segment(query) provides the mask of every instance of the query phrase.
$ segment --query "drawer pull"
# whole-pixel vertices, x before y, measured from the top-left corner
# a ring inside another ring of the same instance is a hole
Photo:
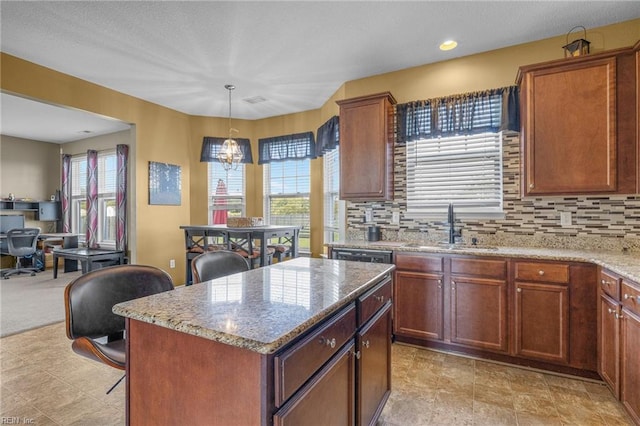
[[[610,308],[608,308],[608,312],[611,314],[615,313],[615,310],[614,310]]]
[[[362,344],[365,348],[369,348],[370,346],[370,341],[368,340],[364,341],[363,340]]]
[[[320,344],[321,344],[328,347],[335,348],[336,344],[336,339],[334,338],[330,339],[322,337],[320,339]]]
[[[382,303],[384,300],[384,295],[380,295],[382,296],[374,296],[375,300],[377,300],[377,301]]]
[[[615,316],[616,319],[620,319],[624,318],[624,316],[620,314],[616,313]]]
[[[351,353],[355,358],[359,360],[361,356],[361,355],[360,351],[354,351],[356,352],[351,352]]]
[[[545,272],[543,271],[545,270],[539,270],[538,274],[541,276],[543,276]]]
[[[517,288],[517,292],[522,292],[522,289],[521,288]]]
[[[624,297],[624,299],[627,300],[631,299],[632,300],[636,299],[636,297],[632,295],[626,294],[625,292]]]

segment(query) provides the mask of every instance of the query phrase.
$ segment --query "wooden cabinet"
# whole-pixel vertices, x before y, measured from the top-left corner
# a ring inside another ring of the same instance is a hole
[[[396,102],[392,95],[387,92],[378,94],[343,100],[337,102],[340,107],[340,199],[349,200],[393,200],[393,165],[394,131],[393,106]]]
[[[637,177],[636,156],[636,67],[633,49],[627,48],[576,58],[549,62],[521,67],[518,78],[521,88],[522,127],[521,136],[523,163],[522,195],[527,196],[547,194],[635,193]]]
[[[599,318],[598,349],[598,371],[603,380],[607,383],[613,394],[618,398],[620,390],[619,384],[620,370],[619,354],[620,348],[619,338],[620,334],[619,308],[619,302],[604,294],[601,294],[598,308]]]
[[[283,407],[273,416],[273,423],[277,426],[294,426],[306,424],[331,425],[353,425],[355,420],[355,386],[354,382],[355,372],[355,359],[352,354],[354,347],[353,339],[351,342],[339,351],[329,364],[320,370],[318,374],[306,385]]]
[[[532,262],[515,262],[515,351],[516,355],[534,359],[569,364],[569,293],[568,289],[569,273],[569,265],[563,264]]]
[[[640,422],[640,284],[623,279],[621,285],[621,300],[622,304],[621,317],[620,376],[620,399],[630,415],[638,425]]]
[[[394,320],[394,334],[411,338],[424,339],[443,340],[444,336],[443,300],[443,258],[439,256],[432,256],[408,253],[396,254],[395,261],[397,268],[395,273]]]
[[[357,339],[360,355],[358,362],[357,377],[358,410],[356,417],[358,425],[375,425],[378,418],[390,393],[391,389],[391,304],[387,303],[358,333]],[[319,424],[338,424],[322,422]]]

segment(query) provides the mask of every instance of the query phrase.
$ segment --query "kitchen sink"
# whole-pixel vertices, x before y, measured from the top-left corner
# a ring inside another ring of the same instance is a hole
[[[409,243],[404,245],[405,247],[412,248],[436,249],[463,250],[498,250],[497,246],[484,245],[480,244],[459,243],[455,243],[451,244],[447,242],[430,243]]]

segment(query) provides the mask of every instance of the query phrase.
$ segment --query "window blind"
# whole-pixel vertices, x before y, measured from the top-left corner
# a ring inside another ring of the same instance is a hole
[[[223,166],[217,162],[209,162],[208,167],[208,188],[209,200],[208,205],[210,213],[219,210],[227,210],[229,215],[233,217],[238,217],[243,216],[245,208],[244,185],[245,166],[241,165],[236,169],[225,170]],[[209,222],[213,224],[213,214],[209,214]]]
[[[407,209],[409,213],[428,213],[441,212],[452,202],[459,212],[482,213],[502,213],[502,133],[483,133],[466,136],[455,136],[416,140],[407,142]]]
[[[324,155],[323,167],[324,181],[324,242],[326,243],[335,241],[340,239],[344,229],[343,223],[344,213],[344,201],[339,200],[339,149],[337,146],[335,150],[330,151]]]

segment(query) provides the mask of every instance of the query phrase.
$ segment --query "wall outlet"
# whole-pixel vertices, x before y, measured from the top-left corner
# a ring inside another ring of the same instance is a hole
[[[392,224],[399,225],[400,221],[400,213],[396,211],[395,211],[393,212],[392,213]]]
[[[560,212],[560,223],[562,227],[568,227],[572,226],[572,213],[569,211],[564,211]]]
[[[170,259],[169,263],[169,267],[173,269],[173,267],[174,269],[176,265],[175,264],[175,259]]]
[[[366,209],[365,212],[365,222],[369,223],[373,221],[373,213],[372,209]]]

